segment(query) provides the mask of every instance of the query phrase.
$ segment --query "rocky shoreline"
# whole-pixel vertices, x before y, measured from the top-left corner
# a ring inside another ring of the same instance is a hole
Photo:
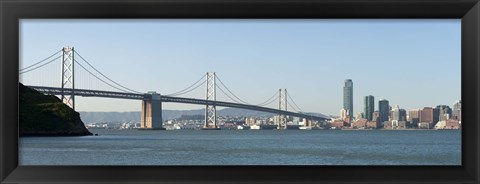
[[[19,136],[79,136],[92,135],[85,126],[80,118],[80,114],[66,105],[57,97],[53,95],[45,95],[35,90],[29,88],[20,83],[19,84]]]

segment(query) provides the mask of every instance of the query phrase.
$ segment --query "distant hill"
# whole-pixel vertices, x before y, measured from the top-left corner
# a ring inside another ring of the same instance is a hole
[[[82,119],[85,123],[104,122],[108,122],[129,121],[140,121],[140,111],[134,111],[130,112],[80,112],[80,115]],[[183,115],[200,115],[204,113],[204,110],[200,109],[196,110],[163,110],[162,112],[162,116],[164,120],[172,119],[181,117]]]
[[[133,111],[131,112],[80,112],[80,116],[85,123],[106,122],[131,121],[140,121],[140,111]],[[217,110],[217,116],[238,116],[249,117],[253,116],[258,117],[270,117],[276,114],[263,112],[244,109],[230,108],[224,108],[226,109]],[[204,115],[206,109],[198,109],[196,110],[163,110],[162,115],[164,120],[167,120],[179,118],[183,115],[189,116],[196,115]],[[319,113],[307,113],[314,115],[324,117],[329,117]]]

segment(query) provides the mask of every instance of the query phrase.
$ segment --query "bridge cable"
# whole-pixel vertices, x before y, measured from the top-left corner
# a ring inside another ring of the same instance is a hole
[[[62,51],[63,50],[60,50],[58,51],[54,54],[36,63],[24,68],[19,70],[20,71],[22,71],[32,67],[41,63],[49,59]]]
[[[278,101],[278,97],[276,98],[274,98],[270,101],[261,105],[262,106],[266,107],[267,106],[273,103],[273,102],[277,102]]]
[[[267,103],[261,105],[261,106],[266,107],[274,102],[278,101],[278,95],[277,97],[273,99]]]
[[[141,93],[143,92],[136,91],[128,88],[114,81],[106,76],[101,72],[94,67],[86,60],[76,51],[73,51],[84,61],[92,68],[104,77],[110,81],[123,88],[131,92],[137,93]]]
[[[104,83],[114,88],[123,92],[130,93],[131,93],[131,92],[124,90],[112,85],[113,84],[110,84],[100,78],[87,69],[75,59],[74,61],[82,68],[84,69],[93,76]]]
[[[272,103],[269,101],[272,99],[276,97],[277,97],[276,99],[278,99],[278,94],[280,92],[277,91],[274,95],[264,102],[263,102],[259,104],[256,105],[259,106],[264,106],[265,104],[265,103],[269,102],[271,103],[267,103],[269,104]]]
[[[250,105],[252,105],[244,101],[237,97],[234,93],[230,91],[228,87],[224,84],[218,76],[215,77],[218,79],[218,80],[227,90],[228,91],[235,97],[240,101],[246,104]]]
[[[206,81],[203,81],[203,82],[199,84],[195,87],[187,91],[180,93],[172,95],[164,95],[167,96],[176,96],[185,94],[190,92],[198,88],[203,85]]]
[[[219,79],[220,85],[221,83],[223,87],[224,86],[230,93],[231,94],[237,99],[242,102],[249,105],[253,105],[251,104],[250,104],[244,101],[238,97],[232,92],[229,89],[221,80],[217,75],[218,81]],[[270,102],[269,101],[269,100],[275,97],[276,95],[278,100],[278,92],[276,93],[271,97],[270,98],[270,99],[264,102],[257,105],[255,106],[263,106],[271,104],[274,101]],[[263,104],[267,102],[268,102],[270,103],[265,104]],[[234,100],[235,101],[238,103],[238,101]]]
[[[60,58],[61,57],[63,56],[59,56],[50,61],[36,67],[25,71],[20,71],[19,74],[23,74],[34,70],[44,66],[50,63],[51,63],[56,60]]]
[[[292,98],[288,92],[287,95],[288,97],[298,109],[299,110],[301,111],[299,112],[304,112],[295,102]]]
[[[301,111],[295,108],[295,107],[288,103],[287,105],[292,109],[297,112],[300,112],[301,114]]]
[[[182,92],[187,90],[198,83],[199,82],[204,78],[205,78],[205,75],[203,75],[202,78],[201,78],[197,81],[188,87],[180,91],[166,95],[167,96],[175,96],[179,93],[183,93]]]
[[[235,102],[238,103],[242,103],[238,101],[233,98],[226,93],[221,87],[216,84],[214,85],[218,87],[218,90],[219,88],[222,93],[223,91],[223,95],[224,94],[229,98]]]

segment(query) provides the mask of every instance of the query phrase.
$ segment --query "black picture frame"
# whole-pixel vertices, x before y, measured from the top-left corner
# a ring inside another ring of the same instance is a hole
[[[479,183],[479,128],[478,124],[479,106],[479,95],[480,27],[480,5],[478,0],[297,0],[242,0],[145,0],[141,1],[127,0],[40,0],[36,1],[26,0],[0,0],[0,71],[0,183],[186,183],[473,183]],[[369,18],[380,19],[417,18],[432,19],[445,18],[461,19],[462,49],[461,78],[462,94],[462,119],[466,122],[462,126],[462,166],[249,166],[128,166],[18,166],[18,108],[19,20],[23,18],[60,18],[64,19],[95,18],[121,19],[126,18],[220,18],[286,18],[290,19],[301,18]]]

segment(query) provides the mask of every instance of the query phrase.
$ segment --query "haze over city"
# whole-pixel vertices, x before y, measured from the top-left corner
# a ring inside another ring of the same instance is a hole
[[[370,95],[375,96],[375,100],[388,99],[392,106],[398,104],[401,108],[410,109],[443,104],[450,105],[461,98],[460,59],[460,20],[193,20],[143,20],[139,21],[99,20],[47,20],[20,20],[20,69],[45,58],[66,46],[73,46],[83,57],[109,77],[127,87],[141,92],[156,91],[162,94],[174,93],[188,87],[210,71],[214,71],[225,84],[239,97],[249,103],[260,103],[265,101],[281,88],[285,88],[303,111],[320,113],[328,115],[338,115],[343,105],[343,87],[345,79],[353,79],[353,91],[354,113],[363,112],[363,97]],[[137,101],[94,98],[94,100],[79,97],[76,102],[77,111],[139,111],[141,104]],[[165,103],[163,109],[200,109],[204,106]],[[195,98],[206,98],[203,86],[187,96]],[[27,84],[36,80],[30,76],[21,76],[20,81]],[[219,94],[217,100],[228,100]]]

